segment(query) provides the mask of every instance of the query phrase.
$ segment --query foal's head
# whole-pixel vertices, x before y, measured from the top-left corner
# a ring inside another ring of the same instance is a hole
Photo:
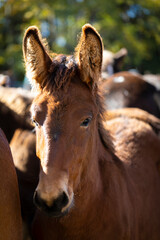
[[[39,181],[34,198],[36,204],[38,208],[54,216],[62,216],[68,211],[73,204],[74,194],[78,187],[86,171],[87,165],[90,164],[91,156],[96,145],[95,141],[101,112],[100,105],[100,101],[97,92],[97,82],[101,73],[102,55],[103,48],[101,39],[99,35],[91,25],[88,24],[83,27],[81,37],[74,56],[55,55],[53,61],[47,51],[37,27],[30,27],[25,33],[23,49],[27,74],[33,86],[36,90],[37,94],[32,104],[31,111],[33,122],[35,123],[37,140],[36,145],[36,151],[41,163],[41,167]]]

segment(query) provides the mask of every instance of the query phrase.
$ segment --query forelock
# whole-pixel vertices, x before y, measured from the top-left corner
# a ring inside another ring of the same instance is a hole
[[[49,70],[49,76],[43,84],[43,88],[49,92],[53,92],[51,91],[56,90],[63,88],[67,88],[72,78],[77,74],[78,74],[78,66],[73,56],[59,55],[55,56]]]

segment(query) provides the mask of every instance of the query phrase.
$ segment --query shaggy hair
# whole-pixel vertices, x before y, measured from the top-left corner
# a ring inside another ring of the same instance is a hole
[[[42,84],[42,88],[44,88],[48,91],[51,92],[49,91],[57,90],[63,88],[63,89],[69,85],[71,79],[75,76],[78,71],[78,66],[73,56],[68,56],[60,54],[55,57],[50,67],[49,72],[49,78],[45,79]]]

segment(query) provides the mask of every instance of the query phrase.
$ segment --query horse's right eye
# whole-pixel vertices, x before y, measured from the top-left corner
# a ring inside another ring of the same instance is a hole
[[[36,126],[38,127],[39,125],[39,123],[34,119],[32,119],[32,123]]]

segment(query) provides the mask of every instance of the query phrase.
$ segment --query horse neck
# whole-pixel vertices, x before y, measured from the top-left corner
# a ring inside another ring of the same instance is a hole
[[[109,226],[113,223],[113,227],[118,231],[120,226],[119,224],[122,220],[123,215],[122,217],[118,210],[122,208],[121,204],[122,202],[120,199],[119,189],[117,189],[117,183],[123,186],[123,178],[121,178],[121,172],[123,172],[123,168],[114,154],[111,149],[107,148],[102,141],[102,140],[98,132],[94,143],[92,147],[88,153],[88,159],[86,171],[84,171],[78,190],[75,194],[75,206],[71,212],[71,223],[75,226],[83,226],[84,221],[88,226],[94,224],[96,229],[97,219],[101,219],[101,223],[104,221],[105,226]],[[115,208],[115,212],[114,217],[112,211],[109,210]],[[108,229],[108,231],[110,235],[113,229]],[[78,215],[78,221],[76,220]],[[125,205],[122,206],[125,208]]]

